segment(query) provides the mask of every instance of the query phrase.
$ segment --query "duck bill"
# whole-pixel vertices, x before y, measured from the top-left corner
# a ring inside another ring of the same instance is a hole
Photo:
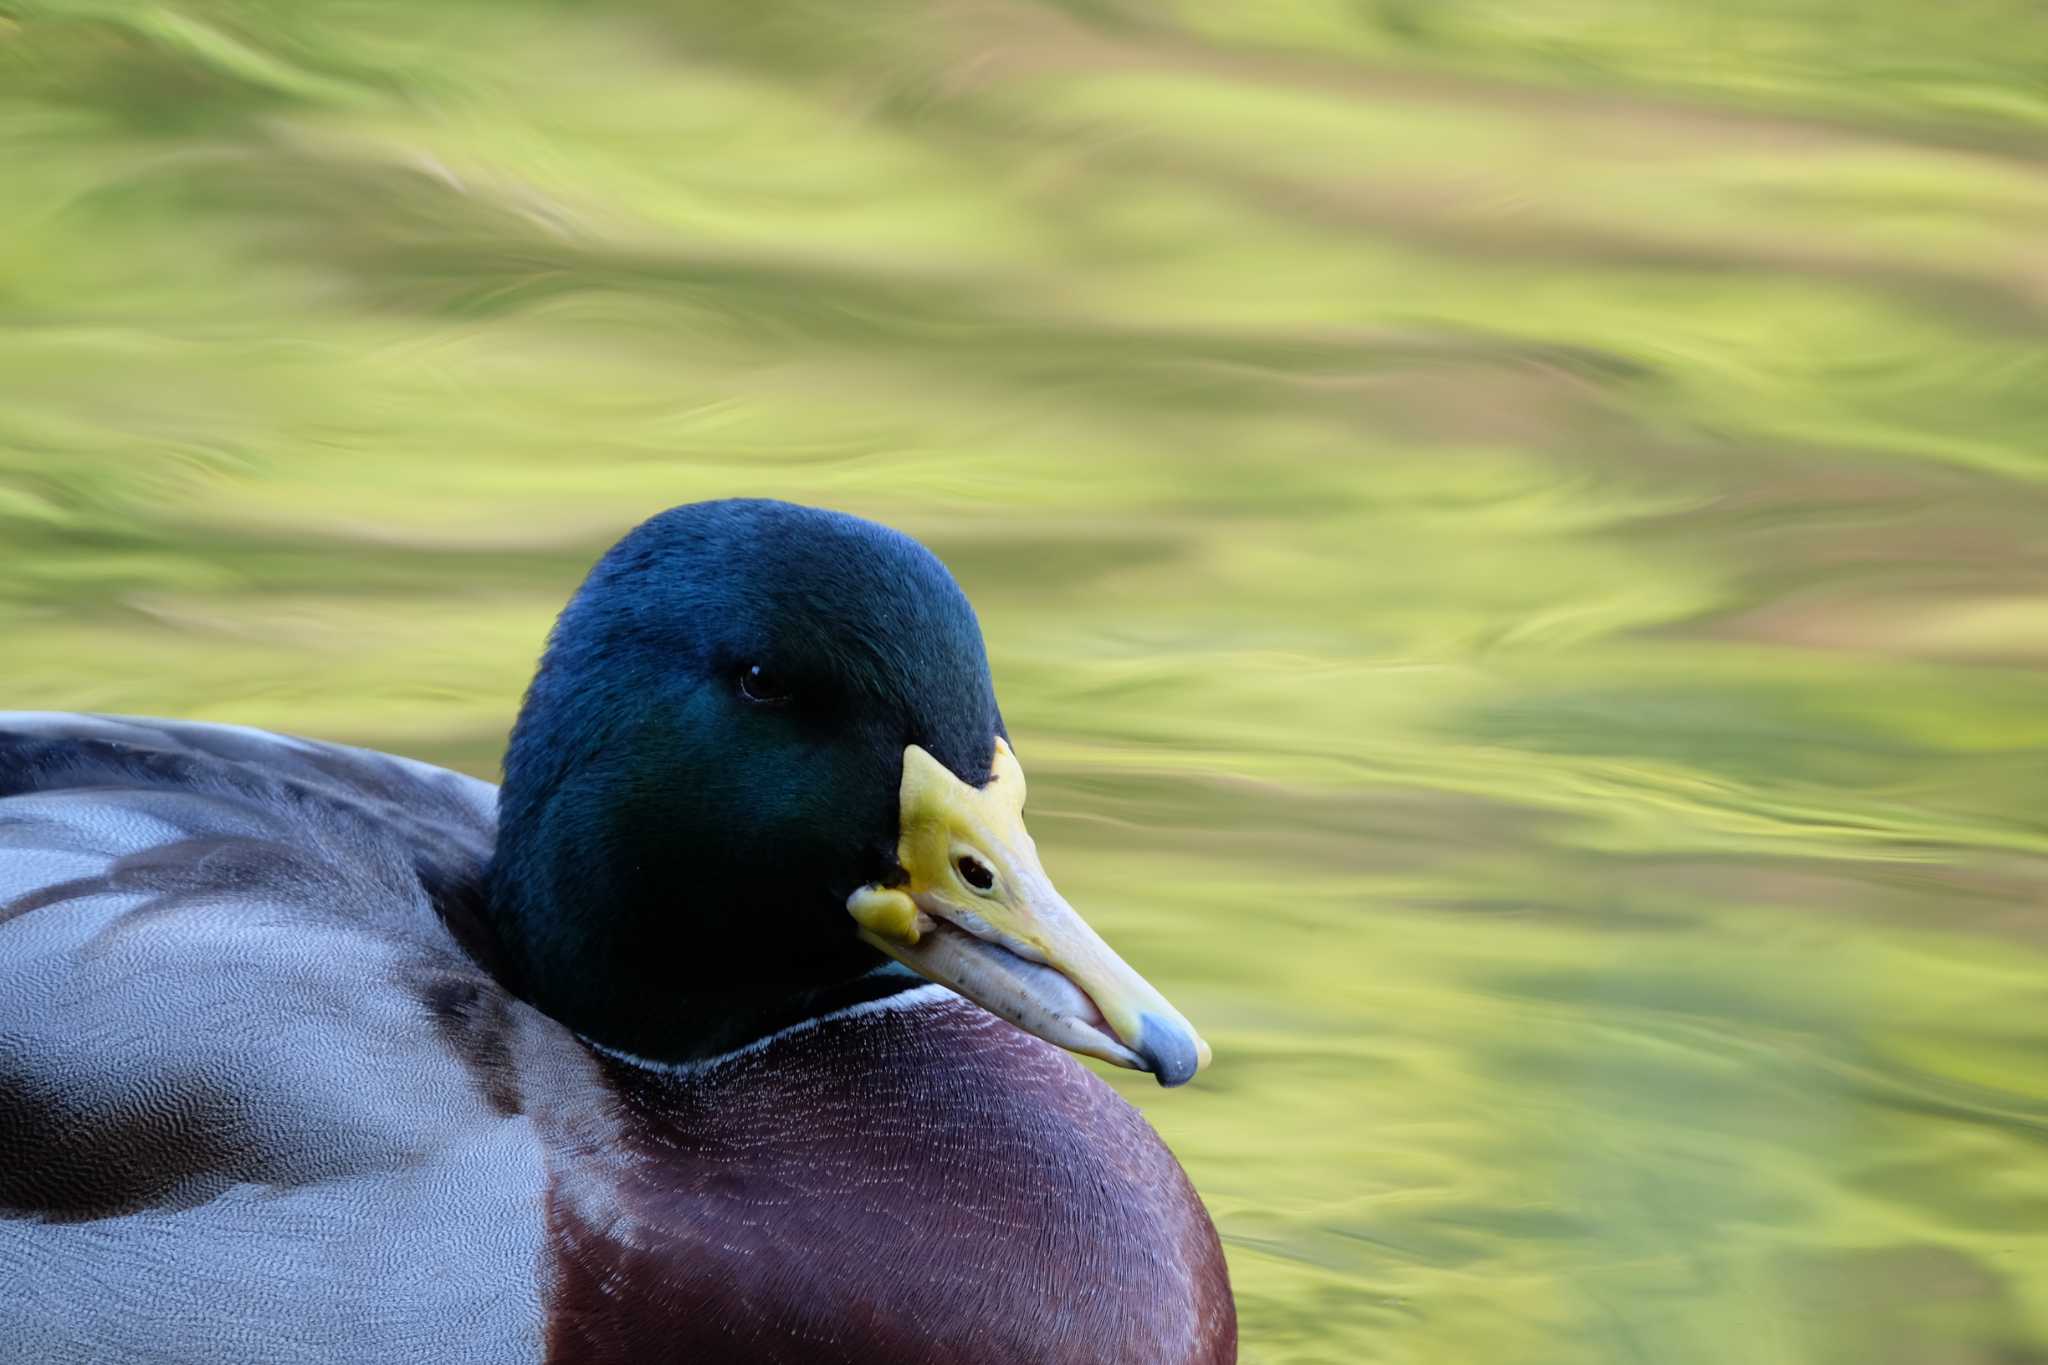
[[[1180,1013],[1105,942],[1053,888],[1022,821],[1025,779],[1006,742],[998,737],[989,782],[971,787],[917,745],[904,754],[898,859],[908,876],[906,885],[863,887],[847,903],[863,938],[881,951],[1032,1034],[1067,1050],[1154,1074],[1163,1086],[1181,1085],[1209,1063],[1210,1050]]]

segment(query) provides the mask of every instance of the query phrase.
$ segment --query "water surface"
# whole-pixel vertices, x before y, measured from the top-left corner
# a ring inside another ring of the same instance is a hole
[[[937,548],[979,603],[1048,863],[1074,901],[1206,1030],[1217,1065],[1178,1093],[1118,1081],[1174,1144],[1215,1213],[1233,1263],[1248,1362],[2048,1362],[2048,335],[2047,25],[2037,5],[1336,3],[780,4],[0,0],[0,618],[7,703],[237,720],[392,749],[488,774],[551,616],[593,556],[632,521],[673,502],[738,492],[799,498],[886,519]]]

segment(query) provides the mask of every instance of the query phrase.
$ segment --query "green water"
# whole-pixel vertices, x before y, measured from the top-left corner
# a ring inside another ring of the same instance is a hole
[[[1217,1064],[1183,1092],[1125,1086],[1184,1157],[1229,1247],[1249,1362],[1940,1362],[2048,1362],[2048,153],[2048,14],[2036,3],[1140,3],[819,3],[0,0],[0,610],[6,703],[231,719],[394,749],[487,774],[551,615],[595,553],[629,523],[669,503],[745,491],[847,507],[919,534],[949,561],[981,608],[1047,861],[1071,898],[1206,1030]]]

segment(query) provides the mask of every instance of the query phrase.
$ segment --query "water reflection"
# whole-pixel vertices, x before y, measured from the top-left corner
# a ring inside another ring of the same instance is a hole
[[[2017,45],[1933,7],[1699,7],[1652,19],[1620,6],[1065,6],[277,5],[185,0],[146,12],[39,5],[0,22],[11,233],[1,260],[0,605],[13,703],[233,719],[392,748],[488,774],[549,618],[597,547],[658,506],[736,491],[827,502],[898,524],[941,550],[980,604],[1047,859],[1078,905],[1203,1025],[1218,1063],[1185,1091],[1128,1090],[1180,1150],[1225,1231],[1252,1362],[2048,1360],[2048,760],[2048,503],[2039,451],[2048,405],[2038,244],[2048,219],[2036,82]]]

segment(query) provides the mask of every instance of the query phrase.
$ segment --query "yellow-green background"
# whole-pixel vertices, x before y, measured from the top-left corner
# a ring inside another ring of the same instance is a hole
[[[812,1],[0,0],[0,674],[7,704],[226,718],[385,747],[488,773],[551,614],[608,540],[654,509],[711,494],[777,494],[881,517],[938,549],[979,604],[1049,863],[1073,899],[1207,1031],[1217,1064],[1183,1092],[1126,1086],[1181,1154],[1224,1233],[1250,1362],[2000,1362],[2048,1361],[2048,11],[2036,0],[1377,0]]]

